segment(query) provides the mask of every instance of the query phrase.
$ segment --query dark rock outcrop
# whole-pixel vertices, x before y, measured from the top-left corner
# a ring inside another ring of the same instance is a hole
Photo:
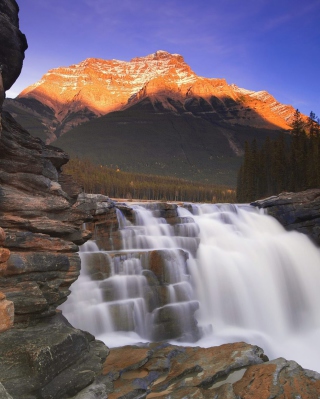
[[[311,189],[302,192],[290,193],[285,192],[275,196],[253,202],[251,205],[261,208],[267,209],[268,214],[274,217],[289,231],[294,230],[306,234],[320,247],[320,189]]]
[[[32,398],[36,399],[43,398],[70,398],[92,383],[101,370],[101,365],[109,352],[103,343],[95,340],[93,336],[88,333],[75,329],[59,314],[51,318],[43,320],[32,328],[20,329],[12,329],[1,335],[0,343],[1,371],[1,382],[14,399]]]
[[[18,14],[19,8],[15,0],[2,0],[0,3],[0,66],[2,66],[3,85],[5,91],[11,87],[20,74],[24,58],[24,51],[28,48],[26,37],[19,29],[19,21]]]
[[[129,346],[111,349],[110,354],[105,362],[103,374],[112,381],[112,385],[108,387],[108,398],[146,398],[180,399],[184,398],[209,399],[234,399],[301,398],[308,399],[320,397],[320,374],[302,369],[297,363],[280,358],[273,361],[268,361],[261,348],[240,342],[211,348],[183,347],[156,343],[137,346]]]

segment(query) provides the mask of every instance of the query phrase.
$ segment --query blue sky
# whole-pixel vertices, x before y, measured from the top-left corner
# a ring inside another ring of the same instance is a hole
[[[74,64],[90,57],[125,60],[163,50],[183,55],[185,60],[198,75],[215,78],[224,78],[229,82],[250,90],[267,90],[280,102],[292,105],[308,115],[312,109],[320,117],[320,0],[131,0],[17,0],[20,7],[20,28],[26,35],[29,44],[22,73],[16,83],[7,93],[7,97],[14,97],[26,87],[40,79],[49,69]]]

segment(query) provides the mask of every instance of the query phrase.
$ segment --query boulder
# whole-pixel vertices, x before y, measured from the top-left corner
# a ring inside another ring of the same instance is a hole
[[[274,217],[289,231],[294,230],[308,235],[313,242],[320,246],[320,189],[312,189],[301,192],[291,193],[285,192],[275,196],[253,202],[250,204],[267,210],[268,214]]]
[[[89,334],[73,328],[60,313],[53,317],[42,321],[32,328],[12,329],[0,334],[0,378],[2,384],[10,395],[15,399],[39,399],[55,399],[70,398],[92,383],[101,370],[101,364],[106,358],[108,351],[104,344]]]

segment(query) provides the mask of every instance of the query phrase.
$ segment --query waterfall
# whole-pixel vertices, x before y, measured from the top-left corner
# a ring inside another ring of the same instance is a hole
[[[320,301],[320,252],[305,235],[294,232],[288,232],[274,219],[251,206],[235,205],[186,204],[177,208],[177,216],[165,219],[158,204],[133,204],[134,222],[129,222],[119,210],[118,215],[122,238],[122,249],[118,251],[100,251],[92,241],[81,247],[82,270],[81,275],[71,288],[73,293],[62,307],[63,313],[74,326],[89,331],[111,347],[151,340],[168,340],[175,343],[207,347],[230,342],[243,341],[261,346],[270,358],[281,357],[296,361],[304,367],[320,371],[320,313],[317,308]]]

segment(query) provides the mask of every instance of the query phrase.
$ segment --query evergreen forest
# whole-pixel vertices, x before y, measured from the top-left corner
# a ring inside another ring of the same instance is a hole
[[[295,113],[290,134],[285,133],[281,133],[277,139],[271,140],[268,136],[261,148],[258,148],[256,140],[254,140],[250,143],[246,142],[244,158],[238,174],[237,185],[237,202],[250,202],[262,198],[278,194],[284,191],[295,192],[320,187],[320,130],[319,119],[312,111],[307,121],[303,120],[298,108]]]
[[[72,158],[64,167],[64,172],[72,175],[77,182],[82,186],[85,192],[90,193],[100,193],[108,196],[113,199],[142,200],[176,201],[197,202],[235,202],[236,196],[235,190],[227,187],[195,182],[177,178],[127,172],[117,170],[101,165],[95,165],[89,159]]]

